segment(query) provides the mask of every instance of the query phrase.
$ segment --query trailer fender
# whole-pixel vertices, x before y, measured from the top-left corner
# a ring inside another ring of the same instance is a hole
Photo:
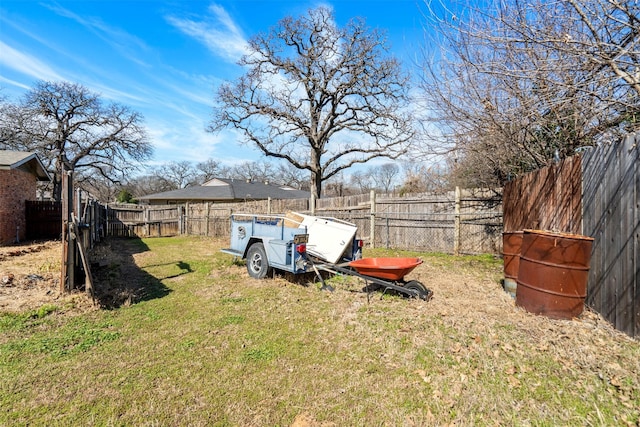
[[[287,258],[287,246],[291,243],[280,239],[267,238],[263,238],[263,242],[270,265],[286,266],[289,264],[289,260]]]
[[[253,237],[248,241],[245,251],[244,256],[246,259],[250,247],[255,243],[262,243],[264,248],[269,265],[286,265],[286,248],[287,242],[282,240],[266,237],[257,238]]]

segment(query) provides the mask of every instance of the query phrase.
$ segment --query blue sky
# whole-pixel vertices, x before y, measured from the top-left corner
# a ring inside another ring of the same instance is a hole
[[[0,0],[0,95],[15,101],[38,80],[64,80],[81,84],[105,98],[128,106],[144,115],[150,139],[154,146],[154,157],[149,166],[172,161],[197,162],[212,158],[228,165],[262,158],[258,152],[247,146],[241,146],[230,132],[212,134],[205,131],[212,109],[214,92],[221,82],[237,78],[244,72],[236,63],[242,54],[245,41],[256,33],[266,31],[285,16],[300,16],[310,9],[321,5],[333,7],[338,25],[343,26],[351,17],[365,17],[368,26],[385,30],[394,53],[409,69],[416,51],[421,48],[423,29],[422,0],[375,0],[322,2],[294,1],[200,1],[106,0],[62,1]]]

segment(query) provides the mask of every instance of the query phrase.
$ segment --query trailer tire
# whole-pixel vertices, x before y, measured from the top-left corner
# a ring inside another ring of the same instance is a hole
[[[248,250],[246,260],[247,270],[249,275],[254,278],[259,279],[265,278],[272,270],[268,263],[266,252],[262,243],[258,242],[253,244],[252,244]]]
[[[421,282],[414,280],[407,282],[404,286],[405,289],[416,291],[417,297],[425,301],[427,301],[432,298],[433,292],[425,287]]]

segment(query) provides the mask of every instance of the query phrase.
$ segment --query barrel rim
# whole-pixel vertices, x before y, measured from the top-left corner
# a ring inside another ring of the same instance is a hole
[[[579,240],[595,241],[593,237],[577,234],[568,233],[557,231],[544,230],[524,229],[524,233],[535,234],[545,236],[554,237],[558,237]]]

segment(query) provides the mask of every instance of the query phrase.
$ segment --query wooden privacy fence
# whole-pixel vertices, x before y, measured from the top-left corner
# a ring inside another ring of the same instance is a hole
[[[174,236],[183,233],[184,215],[184,205],[150,206],[131,205],[127,204],[125,205],[107,205],[105,208],[105,226],[107,235],[115,237],[130,237],[134,236],[147,237]]]
[[[62,231],[62,203],[53,201],[25,201],[25,208],[26,232],[26,238],[30,240],[41,239],[60,239]]]
[[[594,238],[589,279],[587,303],[599,312],[619,329],[633,336],[640,337],[640,138],[640,133],[626,137],[621,143],[602,146],[585,154],[583,160],[583,205],[584,209],[583,226],[584,233]]]
[[[618,143],[606,144],[588,151],[582,156],[575,156],[527,175],[507,184],[504,189],[504,231],[516,231],[526,229],[543,229],[590,236],[594,238],[590,264],[586,303],[600,313],[618,329],[632,336],[640,336],[640,147],[640,133],[629,136]]]
[[[582,165],[580,156],[574,156],[540,170],[527,174],[520,178],[505,185],[503,192],[504,212],[504,232],[519,231],[525,229],[537,229],[559,231],[567,233],[582,234]]]
[[[357,224],[361,236],[371,245],[403,249],[437,251],[451,253],[500,253],[502,224],[501,198],[499,193],[462,190],[437,195],[431,194],[414,195],[410,197],[378,196],[374,193],[346,197],[319,199],[313,205],[308,199],[255,201],[236,203],[187,203],[183,205],[153,206],[125,205],[108,205],[107,210],[107,234],[114,236],[167,236],[184,234],[221,237],[228,237],[230,230],[230,217],[232,213],[282,214],[291,211],[338,218]]]

